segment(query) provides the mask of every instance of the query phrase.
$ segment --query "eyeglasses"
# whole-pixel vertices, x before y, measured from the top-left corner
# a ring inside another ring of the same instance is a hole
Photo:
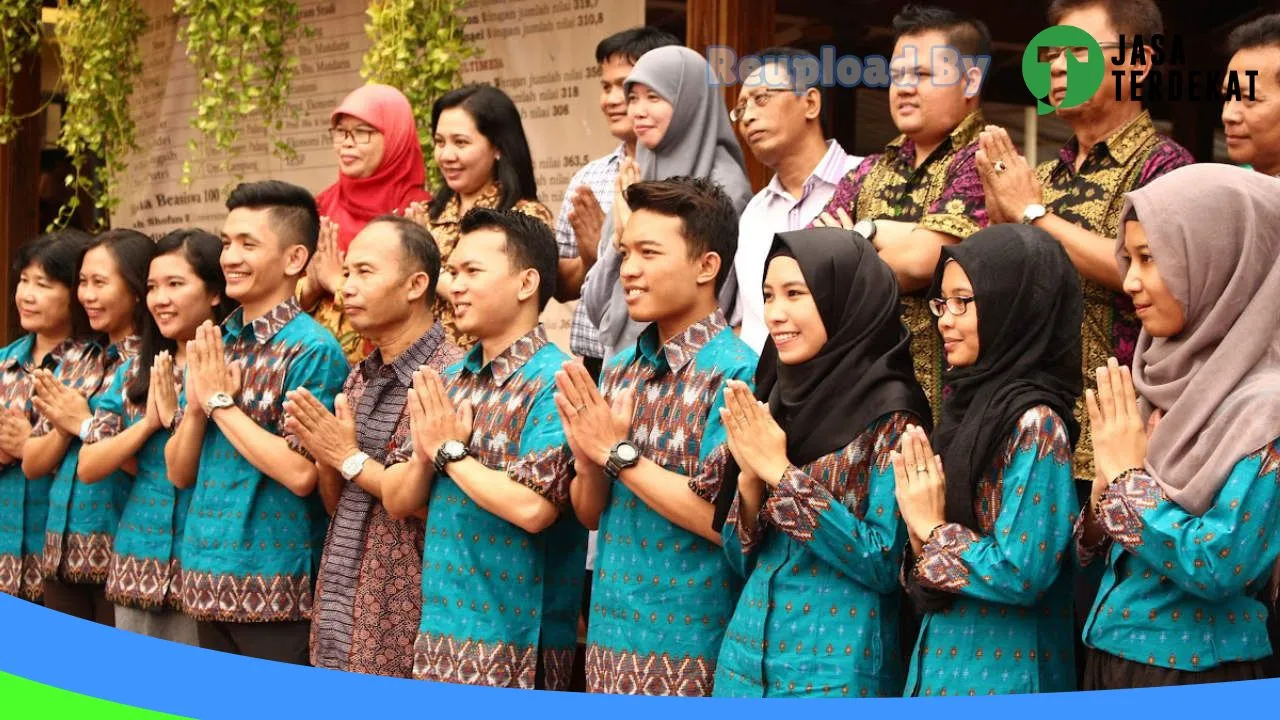
[[[768,105],[775,94],[795,92],[788,88],[766,88],[752,95],[749,99],[754,107],[758,108],[762,108]],[[747,106],[747,101],[741,101],[730,111],[729,116],[732,123],[737,124],[743,119]]]
[[[353,130],[348,130],[341,128],[335,127],[329,129],[328,134],[334,146],[339,146],[345,143],[346,139],[351,138],[358,145],[368,145],[377,130],[366,128],[357,128]]]
[[[960,316],[966,313],[968,304],[975,301],[975,297],[955,296],[950,297],[929,299],[929,307],[934,316],[938,317],[942,317],[945,311],[949,311],[953,316]]]
[[[1044,63],[1053,63],[1065,52],[1069,52],[1078,62],[1087,62],[1089,58],[1089,48],[1085,46],[1038,46],[1037,51],[1037,61]],[[1114,49],[1122,46],[1116,42],[1103,42],[1098,44],[1100,49]]]

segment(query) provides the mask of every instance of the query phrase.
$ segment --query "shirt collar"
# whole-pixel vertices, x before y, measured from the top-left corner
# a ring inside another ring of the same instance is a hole
[[[141,338],[137,335],[129,335],[118,343],[113,343],[106,348],[106,356],[110,361],[119,358],[124,359],[128,359],[137,355],[140,349]]]
[[[20,338],[12,353],[3,361],[3,365],[0,365],[0,370],[12,370],[20,366],[24,368],[31,369],[32,362],[35,343],[35,336],[31,334],[27,334]]]
[[[390,368],[402,384],[407,387],[411,385],[413,373],[421,366],[427,365],[445,339],[445,334],[442,326],[437,320],[431,328],[390,363]],[[375,375],[385,367],[381,349],[376,349],[362,362],[362,371],[366,379]]]
[[[264,344],[271,340],[278,332],[302,311],[295,297],[293,295],[264,315],[250,322],[247,326],[257,343]],[[236,309],[224,322],[224,329],[234,335],[242,335],[246,329],[244,322],[244,310],[243,307]]]
[[[492,360],[487,366],[483,364],[483,346],[478,343],[465,357],[462,368],[465,373],[479,374],[488,368],[496,385],[500,388],[543,347],[547,345],[549,341],[543,325],[539,323],[533,330],[518,339],[509,347]]]
[[[1127,165],[1137,151],[1145,146],[1149,139],[1156,132],[1148,111],[1144,110],[1097,145],[1104,150],[1121,165]],[[1080,150],[1078,137],[1073,136],[1059,152],[1059,157],[1062,162],[1074,169]]]
[[[458,223],[461,219],[461,196],[455,193],[450,199],[434,222],[438,224],[449,223]],[[473,207],[490,208],[497,208],[500,191],[500,185],[495,181],[488,184],[475,201]]]
[[[660,366],[663,359],[673,372],[679,372],[689,363],[708,342],[728,326],[726,318],[722,310],[718,308],[714,312],[691,326],[659,347],[658,342],[658,327],[656,323],[652,324],[642,332],[637,342],[638,353],[646,358],[652,364]]]
[[[805,192],[809,191],[815,179],[820,180],[834,186],[838,184],[846,175],[847,154],[836,140],[827,140],[827,150],[823,157],[811,172],[804,184]],[[776,172],[766,187],[766,191],[778,197],[790,198],[789,194],[782,185]]]
[[[975,142],[985,126],[985,121],[981,108],[968,114],[948,135],[947,139],[933,152],[937,153],[940,149],[945,148],[944,153],[949,153]],[[904,133],[895,138],[887,144],[886,149],[896,149],[900,154],[914,156],[916,148],[915,142],[907,138]]]

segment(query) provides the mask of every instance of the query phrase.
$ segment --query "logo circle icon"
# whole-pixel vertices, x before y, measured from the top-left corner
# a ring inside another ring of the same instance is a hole
[[[1065,94],[1057,108],[1071,108],[1082,104],[1094,95],[1102,84],[1106,68],[1106,62],[1099,44],[1089,33],[1076,26],[1060,25],[1044,29],[1029,42],[1024,52],[1022,63],[1022,72],[1024,81],[1030,91],[1037,99],[1037,110],[1039,114],[1048,114],[1056,109],[1047,102],[1052,86],[1051,63],[1041,59],[1041,49],[1049,46],[1060,51],[1066,62],[1067,85]],[[1087,49],[1087,59],[1082,60],[1077,56],[1080,49]]]

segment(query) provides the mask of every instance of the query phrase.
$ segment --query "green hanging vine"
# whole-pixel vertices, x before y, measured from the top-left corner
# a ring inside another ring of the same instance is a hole
[[[281,132],[286,119],[295,114],[287,102],[291,82],[300,61],[292,50],[294,42],[304,35],[295,0],[175,0],[175,12],[186,19],[179,36],[200,83],[193,105],[195,112],[190,123],[200,134],[188,144],[198,160],[214,155],[218,172],[227,172],[241,148],[237,145],[248,117],[258,115],[254,124],[266,128],[268,134]],[[292,146],[282,140],[274,140],[274,153],[288,159],[296,154]],[[193,175],[192,162],[188,160],[183,163],[182,184],[189,185]]]
[[[61,82],[64,87],[68,109],[62,119],[58,143],[69,155],[75,174],[66,179],[77,191],[61,209],[55,225],[64,225],[79,206],[81,192],[94,198],[95,206],[109,212],[119,202],[117,182],[125,167],[127,156],[136,150],[136,127],[131,115],[129,101],[142,66],[136,41],[148,25],[146,16],[135,0],[101,0],[71,4],[69,0],[58,0],[62,18],[55,28],[61,59]],[[84,171],[97,160],[90,176]]]
[[[28,57],[37,50],[41,39],[41,8],[39,3],[32,0],[0,0],[0,92],[4,92],[0,104],[0,144],[6,143],[14,137],[23,118],[13,114],[12,99],[12,88]]]
[[[408,98],[413,109],[426,164],[429,184],[434,187],[440,180],[433,158],[433,141],[431,129],[431,109],[436,99],[459,84],[463,60],[478,54],[479,50],[465,37],[463,11],[465,0],[371,0],[367,13],[370,19],[364,30],[373,43],[363,57],[362,76],[368,80],[394,86]]]

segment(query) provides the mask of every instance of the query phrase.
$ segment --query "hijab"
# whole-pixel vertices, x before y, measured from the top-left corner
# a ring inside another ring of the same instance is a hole
[[[799,468],[847,446],[875,420],[898,410],[913,415],[916,423],[929,427],[932,415],[928,401],[916,378],[910,352],[910,333],[902,322],[897,278],[868,241],[851,231],[834,228],[813,228],[776,234],[766,265],[779,257],[793,257],[799,265],[829,338],[814,357],[795,365],[781,364],[772,338],[766,342],[756,376],[756,397],[769,403],[769,410],[787,434],[787,458]],[[722,528],[736,490],[739,467],[731,458],[717,502],[714,529]]]
[[[740,214],[753,195],[746,173],[742,150],[736,139],[720,89],[710,84],[710,68],[703,56],[684,46],[665,46],[642,54],[626,81],[627,92],[637,83],[644,84],[672,105],[673,110],[667,130],[657,147],[652,150],[637,142],[636,160],[641,169],[641,180],[649,181],[685,176],[709,179],[722,187]],[[584,296],[590,294],[595,300],[585,303],[589,317],[599,331],[602,344],[613,352],[634,344],[643,328],[629,317],[619,281],[620,257],[611,242],[615,208],[611,208],[605,219],[598,262],[589,276]],[[720,293],[721,306],[728,315],[732,312],[736,288],[735,273],[730,272]],[[722,263],[731,264],[734,258],[723,258]]]
[[[977,232],[962,243],[943,247],[929,298],[942,298],[942,279],[947,262],[955,261],[968,276],[975,300],[968,312],[978,311],[979,354],[975,364],[943,371],[944,396],[939,422],[931,438],[932,448],[941,456],[946,478],[946,520],[975,530],[979,526],[973,509],[977,484],[997,459],[996,455],[1026,411],[1041,404],[1050,407],[1065,424],[1073,447],[1080,434],[1073,410],[1082,389],[1081,331],[1083,300],[1077,272],[1062,246],[1045,231],[1024,224],[1000,224]],[[913,577],[906,589],[922,612],[936,612],[949,606],[955,595],[923,589]]]
[[[1280,180],[1241,168],[1220,164],[1197,164],[1180,168],[1127,195],[1123,217],[1140,220],[1160,276],[1186,313],[1186,327],[1174,337],[1156,339],[1143,330],[1139,336],[1131,371],[1144,418],[1157,407],[1165,414],[1148,442],[1146,468],[1173,501],[1195,516],[1207,511],[1237,462],[1280,437],[1280,339],[1275,318],[1280,302]],[[1122,225],[1117,242],[1117,254],[1122,272],[1131,264],[1123,250],[1125,233]]]
[[[430,194],[423,189],[425,178],[424,160],[410,103],[400,91],[388,85],[368,84],[349,94],[331,115],[331,122],[335,123],[341,114],[354,117],[376,128],[384,136],[384,152],[380,163],[372,175],[366,178],[353,178],[340,174],[337,182],[320,193],[316,198],[319,212],[339,225],[339,250],[345,253],[355,235],[374,217],[395,210],[405,210],[413,202],[430,200]]]

